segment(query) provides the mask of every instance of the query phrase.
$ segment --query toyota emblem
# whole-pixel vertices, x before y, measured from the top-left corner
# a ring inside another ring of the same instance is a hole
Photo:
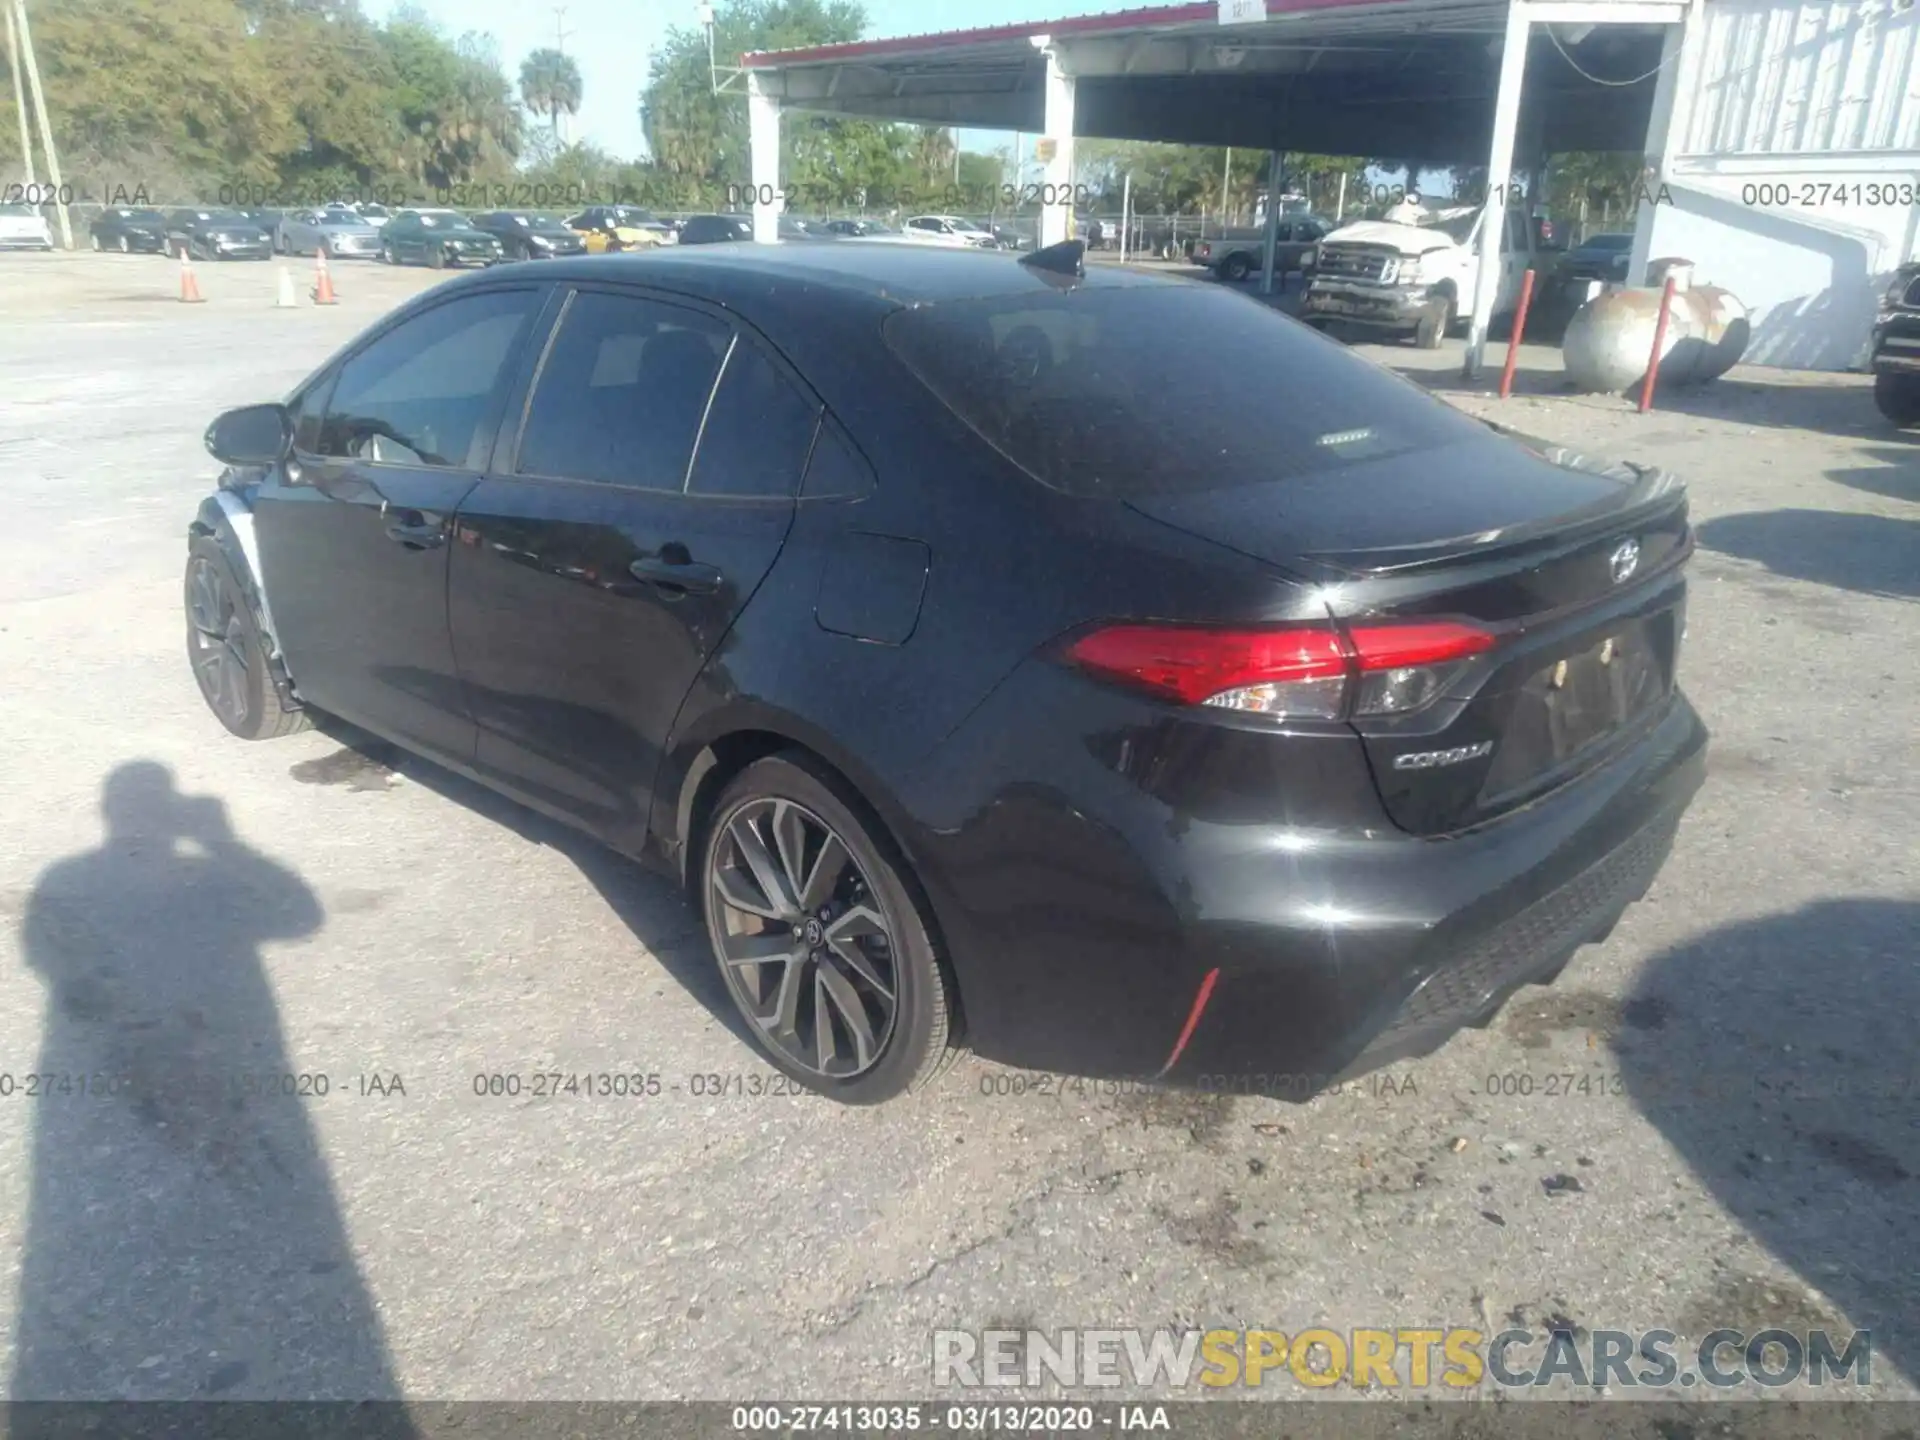
[[[1612,582],[1617,585],[1626,582],[1637,571],[1640,555],[1639,541],[1630,538],[1624,541],[1614,549],[1609,558],[1609,568]]]

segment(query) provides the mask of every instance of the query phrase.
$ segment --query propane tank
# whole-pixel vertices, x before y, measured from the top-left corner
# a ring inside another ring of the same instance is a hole
[[[1650,287],[1612,288],[1584,304],[1570,320],[1563,339],[1563,363],[1567,376],[1580,389],[1595,392],[1619,392],[1637,388],[1644,378],[1651,355],[1665,279],[1671,276],[1676,285],[1661,353],[1660,381],[1678,386],[1697,385],[1721,376],[1741,359],[1751,335],[1746,309],[1732,294],[1718,287],[1692,285],[1690,261],[1675,258],[1655,261],[1649,265]]]

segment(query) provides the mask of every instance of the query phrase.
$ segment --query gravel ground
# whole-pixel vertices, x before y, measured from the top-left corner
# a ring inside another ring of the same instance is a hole
[[[1920,1368],[1920,1259],[1908,1233],[1920,1187],[1920,989],[1912,658],[1920,574],[1920,449],[1880,425],[1863,378],[1746,370],[1642,418],[1621,400],[1556,395],[1555,354],[1528,348],[1513,402],[1459,384],[1452,354],[1368,347],[1467,408],[1579,447],[1669,465],[1691,481],[1701,543],[1682,678],[1716,734],[1709,779],[1656,886],[1606,943],[1437,1055],[1308,1104],[1176,1094],[1090,1095],[966,1060],[927,1096],[869,1112],[757,1092],[769,1074],[726,1023],[688,912],[669,886],[429,766],[357,755],[315,732],[259,747],[230,740],[201,705],[182,658],[183,527],[215,475],[200,434],[221,407],[278,395],[431,272],[337,264],[338,308],[274,309],[275,265],[197,266],[204,306],[175,305],[176,266],[153,256],[0,258],[0,454],[8,524],[0,533],[0,1076],[16,1077],[0,1105],[0,1352],[14,1397],[715,1398],[930,1395],[934,1329],[1208,1326],[1675,1330],[1872,1329],[1874,1395],[1911,1398]],[[661,1076],[650,1099],[477,1096],[475,1075],[615,1069]],[[114,1069],[145,1078],[137,1096],[22,1095],[25,1075]],[[326,1096],[251,1094],[245,1075],[324,1075]]]

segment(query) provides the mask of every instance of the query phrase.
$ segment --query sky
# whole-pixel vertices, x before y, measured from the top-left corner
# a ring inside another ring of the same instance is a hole
[[[693,26],[696,0],[560,0],[560,9],[550,0],[414,0],[451,35],[480,30],[496,38],[505,72],[516,79],[521,61],[533,50],[553,46],[563,30],[562,49],[576,60],[582,74],[583,102],[580,113],[564,124],[568,141],[589,141],[624,159],[644,153],[637,101],[652,51],[661,45],[669,28]],[[864,0],[869,20],[867,39],[1133,9],[1146,0]],[[989,150],[1012,141],[996,132],[961,131],[962,149]],[[382,23],[399,0],[363,0],[362,11]]]

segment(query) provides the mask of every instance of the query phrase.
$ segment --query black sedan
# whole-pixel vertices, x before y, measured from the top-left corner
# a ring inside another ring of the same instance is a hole
[[[167,219],[159,210],[140,207],[109,207],[96,216],[89,226],[92,247],[95,251],[116,250],[125,253],[165,253],[167,249]]]
[[[266,229],[236,210],[182,208],[170,212],[167,219],[167,249],[174,254],[184,248],[192,258],[208,260],[244,259],[267,260],[273,256],[271,236]]]
[[[475,215],[473,224],[499,240],[508,258],[517,260],[546,259],[586,253],[585,241],[558,216],[514,211],[497,211]]]
[[[738,215],[704,214],[687,217],[682,223],[678,233],[678,244],[693,245],[750,241],[753,237],[752,221],[749,217]]]
[[[1628,278],[1633,240],[1631,233],[1603,233],[1587,237],[1577,246],[1566,252],[1561,262],[1560,272],[1564,281],[1597,280],[1606,283],[1624,284]]]
[[[1245,296],[1168,277],[1085,267],[1073,241],[1028,255],[863,245],[694,247],[469,275],[417,296],[352,343],[286,400],[219,416],[207,445],[229,468],[190,526],[184,597],[191,667],[213,712],[234,735],[264,739],[336,716],[663,867],[684,881],[731,999],[770,1061],[800,1084],[847,1103],[876,1102],[926,1084],[960,1045],[1017,1066],[1303,1098],[1326,1080],[1434,1047],[1603,936],[1656,876],[1705,768],[1706,731],[1675,682],[1692,542],[1684,489],[1664,471],[1603,463],[1495,431]],[[1248,376],[1272,387],[1274,404],[1245,404]]]
[[[491,265],[505,259],[505,251],[499,239],[478,227],[466,216],[449,209],[408,209],[395,214],[380,230],[379,260],[394,265],[422,263],[436,269],[470,264]]]

